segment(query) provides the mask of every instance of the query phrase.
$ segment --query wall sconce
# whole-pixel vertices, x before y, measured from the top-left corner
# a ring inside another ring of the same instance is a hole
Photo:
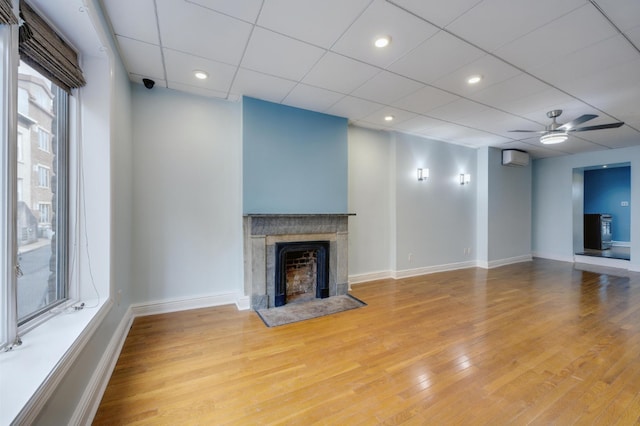
[[[459,176],[459,180],[461,185],[469,184],[470,182],[470,174],[460,174]]]
[[[417,175],[418,181],[422,181],[427,179],[429,176],[429,170],[428,168],[422,169],[424,168],[418,168],[417,171]]]

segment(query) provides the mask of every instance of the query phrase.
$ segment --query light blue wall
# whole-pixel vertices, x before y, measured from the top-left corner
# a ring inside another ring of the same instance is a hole
[[[243,213],[347,213],[348,201],[348,166],[347,119],[245,97],[243,101],[242,125],[243,153]]]
[[[396,271],[423,271],[423,268],[474,261],[476,244],[477,150],[470,148],[400,133],[394,133],[395,161],[395,224],[396,242],[395,265]],[[417,168],[428,168],[430,172],[429,178],[423,181],[417,181]],[[462,172],[472,175],[470,184],[460,185],[459,176]],[[470,254],[465,249],[472,249]]]
[[[487,215],[487,223],[478,226],[487,228],[488,241],[487,258],[489,263],[503,260],[531,255],[531,166],[523,167],[502,166],[502,150],[490,147],[482,149],[488,149],[488,163],[484,166],[488,168]]]
[[[629,162],[631,167],[630,223],[631,260],[629,270],[640,270],[640,222],[634,218],[640,218],[639,208],[640,204],[640,147],[634,147],[594,152],[537,160],[533,161],[532,244],[534,254],[541,257],[573,262],[574,244],[573,230],[575,221],[573,200],[582,195],[575,193],[579,190],[574,186],[574,169],[597,166],[604,164],[622,163]]]
[[[607,169],[586,170],[584,173],[584,213],[608,213],[612,215],[612,240],[617,241],[626,242],[630,241],[630,207],[620,205],[624,201],[629,202],[631,193],[630,182],[631,172],[630,167],[616,167]]]

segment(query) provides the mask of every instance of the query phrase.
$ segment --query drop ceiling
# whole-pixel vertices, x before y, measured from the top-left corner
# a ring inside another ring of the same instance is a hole
[[[157,86],[237,102],[243,95],[347,118],[351,123],[364,127],[397,131],[471,147],[490,146],[525,150],[539,158],[640,145],[640,2],[636,0],[321,0],[101,0],[131,80],[140,83],[143,77],[153,79]],[[550,121],[545,112],[562,108],[561,124],[586,113],[600,116],[587,124],[592,125],[621,121],[626,123],[621,128],[572,133],[566,143],[542,146],[536,133],[512,133],[513,129],[543,130]],[[390,36],[392,42],[385,48],[376,48],[373,43],[378,36]],[[210,77],[202,81],[194,78],[193,70],[204,70]],[[470,75],[482,75],[482,80],[473,86],[466,83]]]

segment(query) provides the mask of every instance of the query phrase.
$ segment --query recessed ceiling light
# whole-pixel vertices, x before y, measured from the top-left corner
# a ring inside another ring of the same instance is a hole
[[[382,36],[384,37],[379,37],[375,40],[374,45],[379,48],[381,48],[385,47],[389,45],[391,41],[391,37],[389,36]]]
[[[392,115],[386,115],[384,118],[385,121],[389,122],[394,120],[394,116]]]
[[[474,76],[470,76],[467,81],[469,85],[470,84],[475,84],[479,83],[482,79],[482,76],[480,75],[472,75]]]
[[[203,80],[208,78],[208,74],[204,71],[199,70],[195,70],[194,72],[194,76],[198,79]]]

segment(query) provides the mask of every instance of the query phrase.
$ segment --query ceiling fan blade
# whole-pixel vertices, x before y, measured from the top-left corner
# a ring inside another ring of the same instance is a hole
[[[543,131],[527,130],[509,130],[509,132],[520,132],[535,133],[542,134],[546,132],[547,131]]]
[[[573,132],[586,131],[597,130],[615,128],[621,127],[625,123],[623,122],[615,122],[617,123],[602,124],[604,125],[587,126],[573,129],[569,129],[569,131]]]
[[[598,115],[590,114],[585,114],[573,120],[562,125],[557,128],[559,130],[563,130],[567,131],[572,129],[576,127],[578,125],[595,118],[599,116]]]

